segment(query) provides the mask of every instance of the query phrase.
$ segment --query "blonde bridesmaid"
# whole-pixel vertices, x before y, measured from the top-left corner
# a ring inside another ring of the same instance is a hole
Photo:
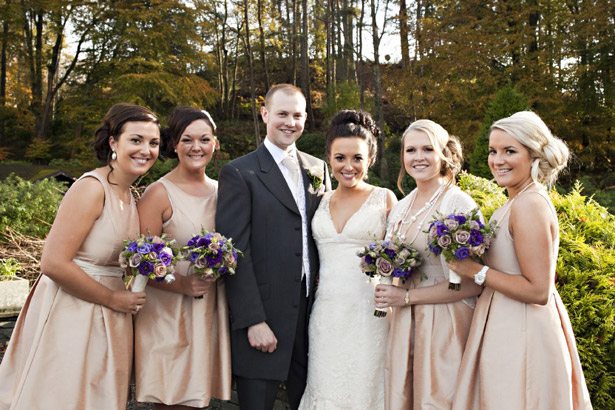
[[[493,214],[492,219],[497,222],[496,236],[484,258],[485,266],[467,259],[450,265],[463,276],[486,287],[478,302],[461,368],[453,409],[460,410],[484,409],[513,410],[592,409],[568,314],[554,285],[554,280],[559,244],[559,231],[557,214],[545,187],[553,184],[560,170],[565,167],[569,154],[566,145],[553,135],[541,119],[534,113],[525,111],[497,121],[492,125],[489,140],[489,165],[497,183],[507,189],[509,198],[507,203]]]
[[[150,281],[146,289],[148,303],[138,314],[135,321],[135,360],[136,396],[138,401],[155,403],[155,409],[183,409],[208,407],[212,397],[230,400],[231,381],[228,308],[223,281],[211,282],[188,272],[189,261],[179,261],[175,282],[169,284]],[[190,107],[177,107],[170,116],[168,127],[163,133],[163,149],[165,157],[178,158],[178,166],[149,187],[138,204],[142,232],[159,235],[165,233],[176,240],[178,246],[184,246],[194,234],[200,233],[201,228],[213,231],[217,198],[217,182],[207,177],[205,169],[219,145],[216,135],[216,126],[209,113]]]
[[[443,127],[430,120],[418,120],[411,124],[402,136],[401,164],[398,185],[401,191],[401,183],[406,173],[416,181],[416,188],[396,205],[390,213],[386,237],[396,235],[419,251],[425,262],[407,283],[395,285],[377,285],[375,293],[376,306],[382,308],[392,307],[391,321],[385,365],[385,409],[395,410],[418,409],[451,409],[457,375],[471,322],[477,295],[481,292],[481,288],[468,279],[462,281],[460,291],[448,290],[449,271],[443,258],[428,254],[426,250],[427,240],[426,227],[437,213],[449,214],[455,211],[468,211],[476,207],[475,202],[455,185],[455,178],[462,165],[462,150],[457,138],[449,135]]]
[[[41,272],[18,319],[10,344],[0,367],[0,409],[91,409],[106,410],[126,408],[131,371],[133,342],[132,317],[145,302],[146,294],[126,291],[118,261],[123,239],[136,236],[140,228],[135,201],[130,190],[131,184],[151,168],[158,156],[160,138],[158,120],[149,109],[129,104],[117,104],[108,111],[95,134],[94,146],[97,158],[106,165],[84,174],[66,193],[45,243],[41,263]]]

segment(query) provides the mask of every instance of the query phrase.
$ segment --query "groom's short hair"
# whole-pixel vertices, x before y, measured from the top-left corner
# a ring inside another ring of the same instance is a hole
[[[295,93],[301,95],[305,100],[305,97],[301,89],[291,84],[285,83],[280,83],[282,84],[277,84],[271,87],[268,91],[265,97],[265,107],[269,107],[274,94],[279,91],[284,93],[288,95],[295,94]]]

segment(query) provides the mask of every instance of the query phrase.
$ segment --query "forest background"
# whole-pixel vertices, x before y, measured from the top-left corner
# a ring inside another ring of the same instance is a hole
[[[393,188],[399,168],[399,136],[414,119],[431,118],[462,139],[469,169],[473,174],[490,177],[486,164],[486,132],[491,122],[521,109],[534,109],[560,138],[565,140],[576,156],[561,183],[564,189],[580,178],[586,190],[613,212],[615,205],[615,2],[575,0],[463,1],[415,0],[201,0],[99,1],[1,0],[0,119],[0,161],[51,165],[76,175],[97,165],[92,148],[92,133],[111,104],[126,101],[151,107],[164,120],[176,105],[190,105],[208,109],[218,123],[222,152],[208,171],[214,178],[222,163],[252,150],[265,134],[257,112],[266,91],[273,83],[287,82],[300,85],[308,99],[308,127],[300,142],[301,148],[323,157],[323,132],[331,116],[341,108],[362,108],[371,112],[384,130],[380,158],[372,176],[376,183]],[[172,166],[159,164],[146,183]]]
[[[52,180],[30,182],[57,170],[75,176],[98,165],[92,148],[93,132],[110,106],[120,101],[146,105],[160,116],[163,126],[170,111],[179,104],[208,109],[217,122],[221,150],[206,172],[215,179],[222,164],[254,149],[265,135],[258,111],[266,91],[273,83],[289,82],[303,88],[308,104],[308,127],[298,142],[299,148],[324,158],[324,132],[331,117],[342,108],[362,108],[371,112],[383,129],[377,165],[370,173],[370,181],[396,190],[401,134],[412,121],[425,117],[437,121],[462,140],[467,160],[458,184],[475,198],[487,217],[506,200],[503,190],[479,176],[492,178],[486,165],[488,128],[493,121],[525,108],[538,112],[556,135],[564,139],[574,154],[568,170],[551,196],[558,212],[561,238],[556,285],[569,312],[594,408],[600,410],[615,409],[615,114],[615,0],[457,0],[176,0],[124,1],[0,0],[0,178],[15,170],[27,179],[11,176],[0,182],[0,279],[18,276],[36,280],[43,243],[66,187]],[[159,162],[139,183],[141,188],[174,167],[174,161]],[[406,177],[405,191],[412,186]]]

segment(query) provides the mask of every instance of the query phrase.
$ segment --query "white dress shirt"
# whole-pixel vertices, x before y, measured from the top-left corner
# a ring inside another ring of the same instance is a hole
[[[308,232],[304,182],[300,164],[297,157],[297,151],[295,145],[290,146],[287,152],[275,145],[267,138],[265,137],[264,144],[278,166],[283,175],[299,209],[302,221],[302,237],[303,247],[302,251],[303,259],[303,263],[302,276],[306,275],[306,296],[309,295],[310,273],[309,253],[308,242]],[[291,156],[297,165],[299,172],[298,185],[294,182],[290,172],[282,162],[287,155]]]

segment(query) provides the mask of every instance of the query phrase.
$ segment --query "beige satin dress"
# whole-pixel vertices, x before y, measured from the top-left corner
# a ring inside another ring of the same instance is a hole
[[[486,286],[478,301],[460,372],[453,409],[458,410],[488,409],[507,410],[546,410],[591,409],[590,399],[583,374],[569,317],[556,289],[553,287],[548,303],[543,306],[516,301]],[[507,229],[509,216],[503,207],[492,215],[492,220],[498,220],[504,215],[495,238],[484,258],[485,264],[496,270],[519,276],[521,272],[514,248],[514,240]],[[548,201],[556,220],[557,216],[545,190],[538,193]],[[557,236],[553,241],[554,251],[553,258],[557,259],[559,240]],[[522,195],[537,195],[529,191]]]
[[[101,305],[88,302],[68,294],[46,275],[40,275],[34,286],[18,319],[8,349],[0,366],[0,410],[63,409],[77,409],[100,410],[125,409],[126,405],[131,371],[133,340],[132,315],[114,311]],[[104,186],[105,200],[102,212],[75,256],[74,261],[91,277],[112,290],[124,290],[123,271],[119,266],[118,255],[123,245],[122,239],[134,238],[139,230],[139,223],[134,199],[128,204],[123,203],[111,188],[102,173],[97,170],[84,174],[81,178],[94,177]]]
[[[151,286],[146,287],[147,302],[135,318],[135,372],[137,401],[190,406],[199,408],[208,406],[212,397],[229,401],[231,392],[231,372],[228,310],[224,282],[219,280],[212,284],[202,299],[158,289]],[[163,232],[176,240],[176,246],[184,246],[194,234],[200,233],[201,226],[210,231],[214,229],[217,191],[207,197],[196,197],[188,194],[164,177],[157,182],[164,185],[173,210],[172,216],[163,226]],[[176,274],[188,275],[189,261],[179,261]]]
[[[431,304],[422,304],[392,308],[388,346],[385,364],[385,410],[397,410],[450,409],[456,385],[457,376],[473,315],[475,298],[470,298],[451,303]],[[427,253],[427,234],[419,232],[412,245],[424,259],[423,263],[406,284],[397,284],[406,288],[422,288],[449,281],[441,258]],[[426,217],[423,232],[438,211],[447,214],[455,210],[470,210],[476,206],[471,198],[456,187],[451,187],[443,198],[435,204],[434,209]],[[387,236],[390,237],[392,228],[408,206],[414,192],[405,197],[391,212]],[[397,235],[405,235],[405,242],[411,241],[417,231],[416,223],[411,225],[401,225]],[[424,214],[418,217],[417,221],[423,220]],[[421,272],[425,275],[427,279],[421,279]]]

